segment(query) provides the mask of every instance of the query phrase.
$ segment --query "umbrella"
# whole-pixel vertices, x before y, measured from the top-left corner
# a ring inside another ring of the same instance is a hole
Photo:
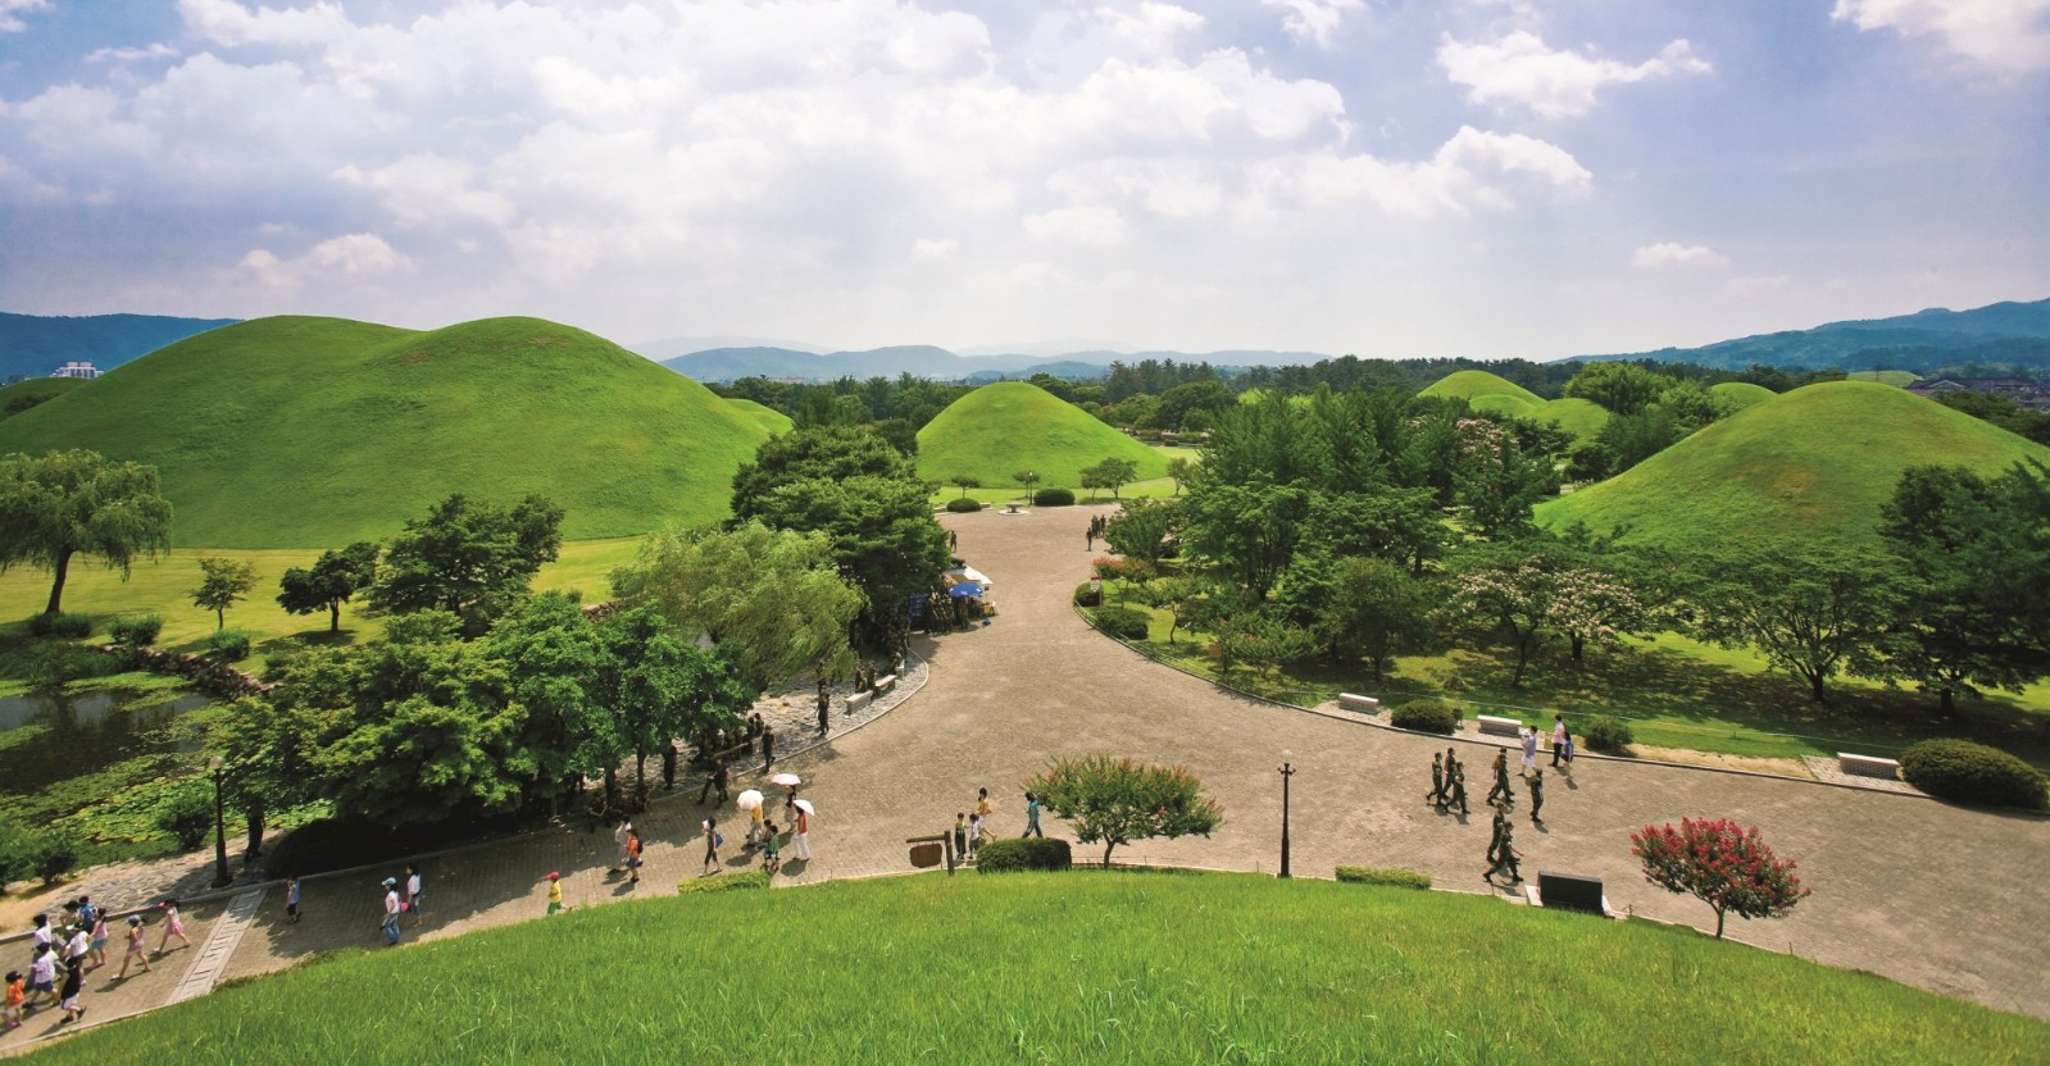
[[[764,800],[763,794],[759,790],[749,789],[738,794],[735,801],[737,808],[743,811],[752,811],[762,807]]]
[[[951,586],[948,590],[949,595],[956,598],[965,598],[979,596],[984,593],[984,588],[980,583],[964,581]]]
[[[809,816],[815,816],[816,812],[812,804],[809,800],[801,799],[795,800],[795,806]]]
[[[769,779],[771,783],[781,786],[794,786],[802,783],[802,779],[794,773],[785,772],[774,775]]]

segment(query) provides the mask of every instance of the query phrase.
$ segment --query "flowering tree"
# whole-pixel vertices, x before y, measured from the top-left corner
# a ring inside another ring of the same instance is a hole
[[[1587,644],[1613,645],[1620,636],[1643,629],[1647,613],[1634,591],[1615,576],[1599,570],[1578,568],[1558,573],[1549,618],[1569,640],[1572,661],[1581,663]]]
[[[1043,798],[1047,807],[1072,824],[1081,842],[1106,844],[1103,862],[1107,865],[1116,846],[1154,837],[1174,838],[1191,834],[1207,836],[1223,821],[1220,806],[1201,792],[1200,781],[1181,766],[1159,767],[1100,754],[1078,759],[1058,759],[1024,787]]]
[[[1776,857],[1755,826],[1746,830],[1730,819],[1683,819],[1679,828],[1648,826],[1632,835],[1633,853],[1641,860],[1646,880],[1675,893],[1689,893],[1711,905],[1717,916],[1716,937],[1723,937],[1726,912],[1749,918],[1781,918],[1810,892],[1795,874],[1795,861]]]
[[[1492,545],[1479,545],[1453,560],[1451,588],[1439,612],[1449,621],[1466,629],[1504,633],[1518,655],[1512,684],[1521,686],[1529,660],[1547,632],[1567,635],[1575,661],[1579,661],[1588,642],[1607,643],[1644,625],[1647,614],[1633,591],[1619,578],[1603,570],[1573,564],[1573,559],[1554,543],[1536,539]]]

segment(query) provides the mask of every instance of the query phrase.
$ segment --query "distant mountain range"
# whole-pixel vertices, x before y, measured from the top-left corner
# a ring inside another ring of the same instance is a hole
[[[2029,302],[2002,302],[1963,311],[1935,308],[1888,318],[1831,322],[1810,329],[1753,335],[1694,348],[1669,348],[1633,353],[1572,357],[1578,360],[1654,360],[1693,363],[1713,368],[1740,370],[1757,363],[1792,369],[1901,369],[1921,372],[1951,365],[1996,363],[2028,368],[2050,368],[2050,299]]]
[[[127,314],[84,316],[37,316],[0,312],[0,382],[17,375],[43,378],[65,362],[88,361],[104,372],[185,337],[237,322],[233,319],[204,319]]]
[[[765,346],[716,348],[660,360],[665,366],[699,381],[724,382],[751,376],[816,381],[908,374],[921,377],[979,383],[1046,373],[1059,377],[1082,379],[1106,376],[1113,361],[1133,363],[1149,359],[1210,363],[1219,367],[1313,363],[1330,357],[1322,353],[1293,351],[1233,350],[1198,353],[1171,351],[1120,352],[1095,349],[1041,357],[1019,353],[970,356],[926,344],[818,354],[790,348]]]

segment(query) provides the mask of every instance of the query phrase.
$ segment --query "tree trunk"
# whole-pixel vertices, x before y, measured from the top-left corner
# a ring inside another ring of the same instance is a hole
[[[330,632],[337,635],[339,631],[339,600],[331,600],[329,603],[331,614],[331,627]]]
[[[217,632],[224,629],[224,608],[217,608]]]
[[[1584,635],[1573,633],[1570,637],[1571,649],[1571,660],[1577,664],[1583,662],[1585,639]]]
[[[647,802],[647,792],[645,778],[645,764],[647,753],[643,747],[636,745],[636,810],[645,810]]]
[[[1811,703],[1827,703],[1824,685],[1824,675],[1819,671],[1809,671],[1808,676],[1811,686]]]
[[[52,587],[47,603],[45,614],[54,615],[61,613],[61,598],[68,572],[68,564],[74,550],[66,548],[59,552],[53,570],[54,574]]]
[[[1724,936],[1725,919],[1726,913],[1724,907],[1719,906],[1715,907],[1717,922],[1715,937],[1719,940]]]
[[[1518,656],[1511,687],[1522,687],[1529,654],[1530,638],[1519,638],[1516,644]]]
[[[1117,845],[1115,841],[1107,842],[1103,860],[1104,867],[1107,869],[1111,860],[1112,853]]]
[[[1954,689],[1950,686],[1944,686],[1939,690],[1940,702],[1940,712],[1947,717],[1955,715],[1956,710]]]
[[[252,861],[261,855],[262,842],[266,825],[266,811],[260,803],[246,808],[245,813],[248,841],[247,858]]]
[[[608,815],[618,810],[618,790],[616,769],[608,765],[604,772],[604,795],[603,800],[605,809]]]

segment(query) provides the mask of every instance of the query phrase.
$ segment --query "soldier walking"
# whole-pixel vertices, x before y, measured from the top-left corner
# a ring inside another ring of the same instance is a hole
[[[1498,808],[1492,819],[1490,843],[1487,852],[1487,859],[1491,867],[1497,860],[1505,829],[1506,815]]]
[[[1493,884],[1495,875],[1506,868],[1510,875],[1512,884],[1522,882],[1518,864],[1520,856],[1513,847],[1513,826],[1504,818],[1501,825],[1500,838],[1490,865],[1483,878]]]
[[[1455,762],[1451,766],[1448,778],[1450,783],[1451,795],[1448,805],[1456,804],[1461,816],[1468,814],[1468,804],[1464,779],[1464,772],[1462,766]]]
[[[1445,798],[1445,790],[1443,760],[1442,756],[1434,752],[1431,770],[1432,788],[1425,797],[1427,803],[1440,807],[1444,806]]]
[[[1496,803],[1498,796],[1504,806],[1514,805],[1514,797],[1509,781],[1506,749],[1499,750],[1493,766],[1495,782],[1485,801],[1492,805]]]
[[[1539,814],[1543,801],[1543,774],[1542,769],[1534,769],[1528,784],[1532,804],[1530,814],[1534,826],[1542,826],[1543,822]]]
[[[825,679],[820,679],[818,683],[816,700],[818,731],[820,736],[825,736],[829,730],[829,712],[831,699]]]

